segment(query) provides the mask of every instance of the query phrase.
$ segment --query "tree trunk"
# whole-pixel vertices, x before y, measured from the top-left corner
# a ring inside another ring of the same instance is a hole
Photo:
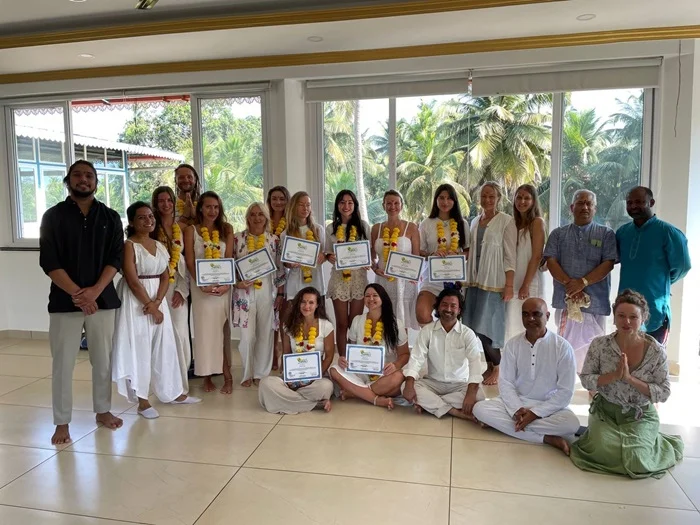
[[[360,101],[357,100],[353,102],[353,124],[355,152],[355,175],[358,201],[359,205],[359,212],[361,217],[364,221],[368,221],[367,207],[364,183],[363,174],[363,144],[362,135],[360,127]]]

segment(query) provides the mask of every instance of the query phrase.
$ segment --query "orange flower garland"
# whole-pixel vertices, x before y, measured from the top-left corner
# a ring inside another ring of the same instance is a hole
[[[286,221],[285,217],[281,217],[281,218],[276,227],[270,229],[274,229],[274,233],[275,235],[280,236],[282,232],[286,229]],[[272,227],[272,222],[271,225]]]
[[[308,338],[306,338],[306,345],[304,344],[305,336],[304,338],[303,324],[299,329],[295,337],[296,346],[295,353],[301,353],[307,351],[312,351],[315,349],[317,333],[317,328],[313,327],[309,328]]]
[[[447,251],[456,252],[459,245],[459,236],[457,222],[453,219],[449,219],[450,239],[449,251],[447,245],[447,238],[446,238],[444,225],[442,221],[438,219],[436,226],[437,234],[438,250],[443,250]]]
[[[183,246],[182,245],[181,229],[177,223],[174,223],[172,227],[172,233],[173,237],[170,246],[170,257],[168,269],[169,273],[169,283],[174,283],[175,281],[176,270],[181,256]],[[165,230],[161,227],[158,235],[159,241],[168,246],[168,238]]]
[[[372,345],[377,346],[381,345],[383,338],[383,322],[380,320],[376,321],[374,335],[372,335],[372,321],[368,316],[365,321],[364,330],[364,336],[363,341],[365,345]],[[369,378],[372,381],[376,381],[381,376],[375,375],[370,375]]]
[[[306,266],[302,266],[302,270],[303,280],[304,283],[310,283],[313,279],[312,274],[313,268]],[[316,241],[314,233],[312,229],[308,229],[306,233],[306,239],[310,241]]]
[[[396,251],[398,246],[398,239],[400,234],[400,230],[398,227],[394,228],[391,232],[391,237],[388,227],[384,227],[382,232],[383,246],[383,259],[385,267],[388,262],[389,252],[392,251]],[[387,281],[393,281],[396,279],[393,277],[387,277]]]
[[[253,252],[264,248],[265,242],[265,234],[257,236],[248,233],[246,241],[247,245],[248,254],[253,253]],[[258,279],[254,281],[254,289],[261,289],[263,285],[261,280]]]
[[[211,233],[211,238],[208,230],[206,227],[201,227],[201,235],[205,245],[204,254],[204,259],[217,259],[221,258],[219,231],[215,230]]]
[[[337,242],[342,243],[346,241],[345,231],[346,225],[340,224],[337,229],[336,234]],[[348,238],[348,242],[353,242],[357,240],[357,230],[356,226],[351,226],[350,230],[350,234]],[[352,274],[350,270],[342,270],[342,275],[343,281],[348,282],[352,279]]]

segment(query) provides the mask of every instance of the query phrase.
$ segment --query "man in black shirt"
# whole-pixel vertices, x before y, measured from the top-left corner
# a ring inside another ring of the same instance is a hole
[[[118,213],[96,200],[94,195],[98,183],[95,167],[89,162],[80,159],[70,167],[64,181],[71,195],[67,199],[51,208],[43,215],[40,233],[40,265],[52,281],[48,309],[50,316],[49,338],[53,361],[52,390],[54,422],[56,428],[51,444],[64,444],[70,442],[69,426],[72,412],[72,379],[83,327],[87,336],[92,369],[93,403],[97,421],[108,428],[115,429],[122,426],[122,420],[111,414],[111,356],[115,317],[115,311],[121,304],[113,284],[113,278],[121,268],[123,252],[123,237],[122,224]]]

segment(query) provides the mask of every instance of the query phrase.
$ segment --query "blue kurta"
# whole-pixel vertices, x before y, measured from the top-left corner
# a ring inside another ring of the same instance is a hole
[[[662,327],[665,317],[671,320],[670,299],[670,286],[687,274],[691,267],[686,237],[679,229],[653,216],[639,228],[632,221],[620,227],[616,233],[620,263],[621,263],[619,290],[631,289],[643,294],[649,305],[650,317],[645,327],[649,333]]]

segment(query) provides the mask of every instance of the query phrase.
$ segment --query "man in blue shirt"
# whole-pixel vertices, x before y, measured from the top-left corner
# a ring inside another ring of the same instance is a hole
[[[552,230],[543,254],[547,262],[547,266],[554,280],[553,306],[556,310],[555,318],[559,328],[559,335],[565,338],[574,348],[578,370],[582,367],[588,347],[593,338],[604,334],[606,319],[611,313],[610,297],[611,281],[610,273],[617,259],[617,249],[614,230],[593,221],[597,207],[596,193],[583,189],[575,192],[570,208],[573,216],[573,223]]]
[[[616,236],[621,266],[619,290],[632,289],[642,294],[648,303],[650,316],[645,325],[647,332],[661,344],[665,344],[669,333],[671,313],[670,308],[670,285],[686,276],[691,267],[686,237],[680,230],[656,217],[652,210],[655,203],[652,191],[648,188],[639,186],[629,192],[626,199],[627,213],[634,221],[621,226],[617,231]]]

